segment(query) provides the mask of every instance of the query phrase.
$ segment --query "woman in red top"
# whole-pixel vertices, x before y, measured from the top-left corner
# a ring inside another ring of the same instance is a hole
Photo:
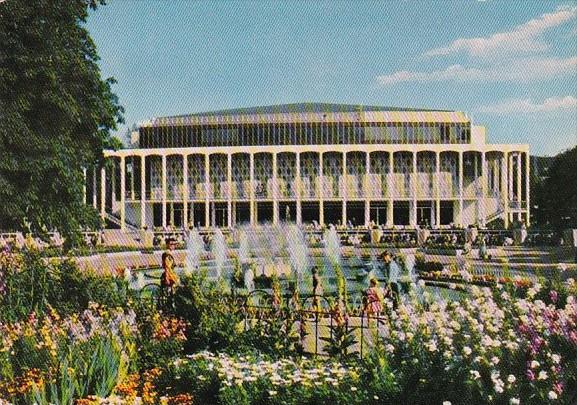
[[[370,315],[377,315],[381,313],[383,309],[382,302],[383,304],[383,293],[381,289],[377,285],[377,281],[375,278],[371,278],[370,282],[370,286],[366,293],[367,305],[367,313]]]

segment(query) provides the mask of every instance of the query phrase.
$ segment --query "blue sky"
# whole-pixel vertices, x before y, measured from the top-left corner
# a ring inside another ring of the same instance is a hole
[[[487,126],[489,142],[530,143],[533,154],[553,154],[577,144],[577,25],[575,1],[467,0],[427,1],[423,0],[341,1],[302,0],[288,1],[178,1],[110,0],[109,4],[92,13],[87,25],[99,51],[103,76],[114,76],[119,82],[113,87],[126,111],[127,126],[154,117],[237,107],[308,101],[449,109],[469,112],[475,123]],[[126,133],[125,125],[117,133]]]

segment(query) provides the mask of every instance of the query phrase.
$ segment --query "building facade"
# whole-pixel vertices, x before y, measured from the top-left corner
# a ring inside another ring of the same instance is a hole
[[[422,226],[441,227],[477,225],[482,227],[499,218],[507,226],[513,220],[529,223],[529,146],[525,144],[487,144],[485,127],[474,125],[463,112],[306,103],[221,111],[155,119],[142,124],[132,135],[133,145],[127,149],[105,151],[106,165],[87,172],[86,200],[100,210],[102,216],[118,223],[121,228],[178,228],[215,226],[230,227],[243,223],[257,224],[290,221],[300,224],[347,224],[357,226],[381,225],[413,227]]]

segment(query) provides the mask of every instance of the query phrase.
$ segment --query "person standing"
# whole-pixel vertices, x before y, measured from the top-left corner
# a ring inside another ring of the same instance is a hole
[[[387,270],[388,280],[388,284],[389,290],[392,296],[394,307],[395,308],[397,307],[398,303],[400,289],[399,288],[398,281],[400,274],[400,267],[398,263],[394,260],[390,252],[385,251],[381,254],[381,258]]]
[[[160,282],[162,290],[167,300],[166,304],[169,308],[174,306],[174,298],[175,288],[179,281],[178,277],[175,271],[175,260],[173,254],[176,244],[175,239],[167,239],[167,250],[162,255],[162,265],[163,271]]]
[[[378,287],[376,278],[371,278],[369,283],[370,285],[366,293],[367,304],[366,305],[367,315],[378,315],[382,312],[383,308],[382,304],[384,298],[382,290]]]
[[[320,276],[319,276],[317,267],[313,267],[311,271],[312,273],[313,298],[313,307],[316,311],[320,311],[320,297],[323,293],[323,289]]]

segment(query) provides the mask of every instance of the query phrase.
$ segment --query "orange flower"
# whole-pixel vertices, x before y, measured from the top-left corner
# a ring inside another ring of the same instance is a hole
[[[157,399],[158,393],[156,392],[156,388],[154,384],[154,380],[161,375],[161,370],[157,368],[152,368],[154,369],[149,370],[144,373],[144,382],[142,390],[142,399],[144,404],[157,404]]]
[[[138,394],[138,389],[140,381],[138,374],[135,373],[130,375],[123,381],[117,384],[115,391],[121,396],[131,400],[135,398]]]
[[[185,394],[179,394],[168,398],[168,404],[171,405],[189,405],[193,404],[194,400],[193,396],[189,394],[183,393]]]

